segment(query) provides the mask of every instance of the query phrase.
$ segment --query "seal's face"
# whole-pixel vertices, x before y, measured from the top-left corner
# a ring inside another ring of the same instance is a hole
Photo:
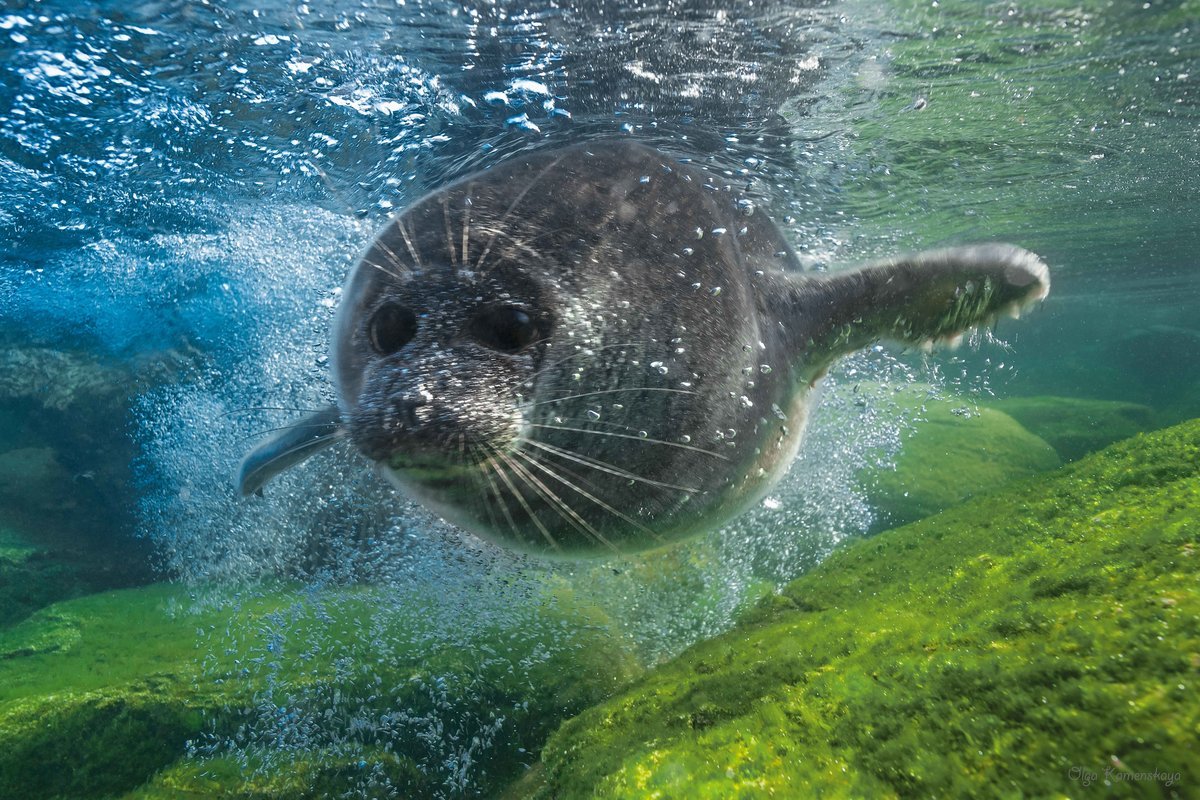
[[[492,273],[481,277],[467,271],[433,268],[404,271],[375,268],[367,257],[348,286],[343,306],[356,309],[338,320],[337,365],[342,406],[353,441],[364,454],[391,472],[448,473],[473,466],[511,448],[521,433],[523,390],[534,376],[555,322],[534,284],[517,276]]]

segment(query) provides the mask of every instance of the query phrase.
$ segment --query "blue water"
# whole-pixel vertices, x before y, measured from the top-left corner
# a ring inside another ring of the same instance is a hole
[[[0,25],[0,351],[72,353],[77,372],[49,371],[38,386],[5,390],[3,449],[54,447],[66,476],[36,490],[79,501],[53,515],[53,541],[143,564],[110,581],[118,586],[166,576],[207,588],[208,603],[237,602],[237,586],[254,579],[295,579],[336,613],[338,589],[355,583],[387,588],[375,611],[378,621],[420,605],[430,626],[406,642],[376,641],[379,661],[419,646],[475,647],[483,626],[538,631],[538,592],[558,580],[609,617],[648,664],[727,627],[747,597],[802,573],[844,538],[870,531],[878,519],[858,470],[891,459],[910,420],[887,403],[862,403],[860,383],[926,384],[979,401],[997,395],[1062,395],[1147,403],[1166,422],[1200,415],[1200,87],[1200,9],[1190,2],[1076,6],[823,2],[504,3],[442,2],[79,3],[6,1]],[[615,135],[691,154],[703,167],[737,178],[786,230],[807,266],[822,269],[949,242],[1007,238],[1039,252],[1054,269],[1054,291],[1039,315],[978,336],[964,352],[927,357],[878,347],[836,369],[795,470],[761,508],[681,551],[667,568],[643,561],[547,567],[465,538],[384,486],[348,448],[324,455],[285,477],[259,502],[238,500],[230,482],[239,457],[256,436],[328,401],[327,331],[346,270],[388,216],[441,183],[527,150]],[[47,383],[100,368],[116,370],[128,393],[103,407],[83,382],[68,417],[33,400]],[[274,710],[251,714],[246,735],[198,744],[196,754],[262,752],[280,742]],[[463,747],[445,741],[428,756],[446,794],[472,793],[480,784]],[[345,734],[323,711],[352,704],[352,697],[301,693],[310,721],[298,746],[329,747]],[[199,648],[268,648],[270,630],[198,634]],[[464,728],[488,749],[506,736],[480,710]],[[42,511],[8,493],[8,524],[27,526]],[[350,643],[292,640],[288,658],[304,659]],[[385,738],[385,719],[358,720]],[[285,668],[257,661],[257,677]]]

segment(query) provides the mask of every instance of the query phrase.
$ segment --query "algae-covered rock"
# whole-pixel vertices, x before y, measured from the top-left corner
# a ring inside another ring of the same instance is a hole
[[[893,468],[873,468],[860,475],[881,518],[877,529],[892,527],[920,519],[953,506],[977,494],[995,491],[1012,481],[1057,467],[1060,462],[1053,448],[1005,413],[959,398],[937,396],[919,385],[892,395],[886,401],[896,403],[900,414],[910,422]]]
[[[543,797],[911,797],[1190,796],[1200,780],[1200,619],[1200,426],[1199,420],[1122,443],[1057,471],[904,528],[853,543],[758,607],[735,628],[643,676],[624,692],[564,724],[545,746],[541,771],[525,785]]]
[[[989,401],[988,406],[1007,414],[1033,433],[1047,442],[1063,460],[1072,461],[1099,450],[1108,445],[1155,427],[1155,412],[1148,406],[1128,402],[1065,397],[1037,396],[1005,398]]]
[[[0,563],[0,600],[13,599],[15,603],[0,602],[0,625],[19,618],[48,602],[69,598],[83,591],[120,588],[153,581],[148,543],[133,536],[133,510],[137,505],[131,466],[138,452],[128,432],[130,408],[138,389],[145,386],[140,372],[94,355],[36,347],[0,347],[0,526],[18,529],[39,553],[27,563],[24,576]]]
[[[187,797],[320,798],[358,791],[416,797],[442,795],[451,776],[471,774],[473,789],[485,793],[514,779],[536,756],[543,741],[562,720],[609,695],[639,669],[626,651],[592,616],[565,603],[530,604],[527,627],[517,630],[486,625],[455,637],[433,629],[441,622],[415,607],[410,614],[387,603],[385,588],[360,587],[319,591],[278,587],[200,597],[180,586],[158,585],[89,596],[51,606],[0,634],[0,797],[86,799],[128,794],[143,799]]]
[[[52,548],[44,534],[39,542],[23,531],[19,531],[0,523],[0,635],[5,627],[19,622],[35,611],[56,602],[94,592],[138,582],[145,574],[145,567],[136,561],[120,563],[119,558],[129,552],[115,549],[107,558],[99,558],[90,550]]]

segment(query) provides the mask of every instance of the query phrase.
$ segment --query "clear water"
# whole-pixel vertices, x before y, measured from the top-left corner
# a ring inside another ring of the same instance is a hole
[[[568,586],[581,603],[601,610],[648,664],[726,628],[747,598],[800,574],[846,537],[868,532],[877,520],[859,470],[891,459],[909,420],[887,402],[861,400],[861,383],[928,384],[978,403],[993,396],[1060,395],[1147,403],[1164,423],[1200,414],[1200,3],[1078,3],[860,2],[462,3],[407,0],[315,3],[81,3],[6,0],[0,15],[0,327],[6,373],[0,451],[53,447],[65,477],[40,506],[7,474],[5,522],[117,564],[109,585],[144,583],[163,573],[201,588],[207,603],[241,603],[256,580],[296,579],[311,592],[297,615],[337,614],[346,585],[382,586],[371,615],[376,624],[419,607],[426,624],[400,638],[374,637],[368,651],[378,664],[425,647],[475,648],[485,628],[552,633],[540,610],[547,586]],[[337,288],[350,264],[389,215],[434,186],[522,151],[616,135],[664,147],[743,180],[813,268],[830,268],[942,243],[1008,239],[1040,253],[1054,270],[1054,292],[1039,314],[977,338],[961,353],[926,356],[881,348],[844,362],[832,376],[797,466],[763,507],[674,553],[618,562],[547,566],[468,540],[386,488],[351,451],[330,452],[294,471],[256,503],[236,499],[231,481],[236,462],[254,437],[330,399],[326,343]],[[301,714],[281,729],[276,706],[248,710],[244,733],[195,743],[195,755],[356,746],[338,709],[354,707],[352,695],[285,686]],[[452,720],[462,736],[432,737],[426,764],[447,794],[479,792],[481,753],[502,748],[506,735],[481,692],[478,706]],[[37,398],[65,380],[84,398],[102,395],[86,383],[101,369],[132,387],[130,403],[57,412]],[[254,661],[255,680],[318,653],[363,655],[361,644],[305,631],[280,654]],[[199,651],[232,646],[272,653],[288,623],[275,628],[198,633]],[[434,706],[398,732],[393,720],[366,715],[352,724],[385,739],[450,724]],[[68,352],[75,366],[33,371],[16,353]],[[73,508],[47,510],[68,495]]]

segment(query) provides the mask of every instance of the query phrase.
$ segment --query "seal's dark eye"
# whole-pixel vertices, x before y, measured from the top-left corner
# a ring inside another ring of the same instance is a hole
[[[395,303],[386,303],[375,311],[369,322],[368,331],[371,344],[376,351],[384,355],[389,355],[401,349],[415,336],[417,329],[416,315],[409,309]]]
[[[482,309],[477,313],[471,323],[469,330],[470,335],[487,347],[507,353],[516,353],[534,342],[538,337],[538,328],[530,316],[524,311],[514,306],[490,306]]]

